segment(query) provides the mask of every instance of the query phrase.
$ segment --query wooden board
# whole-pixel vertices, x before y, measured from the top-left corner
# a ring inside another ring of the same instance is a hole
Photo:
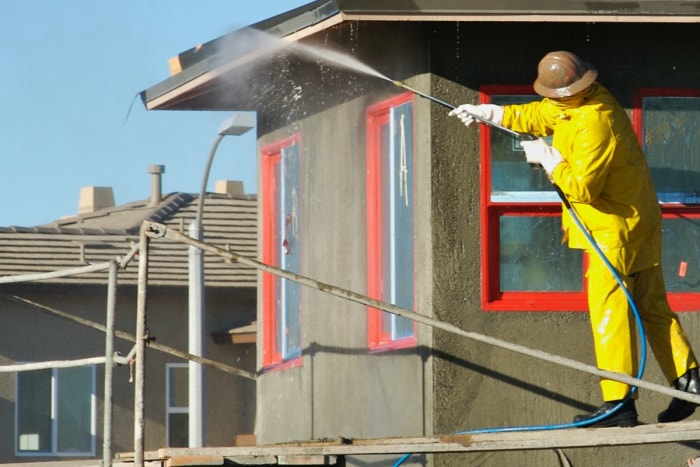
[[[579,428],[551,430],[502,432],[498,433],[451,435],[427,437],[409,437],[370,439],[354,439],[340,438],[336,440],[301,442],[267,445],[212,448],[165,448],[158,450],[155,456],[162,459],[171,457],[194,456],[211,454],[230,457],[274,455],[278,456],[331,455],[400,454],[409,453],[437,453],[547,449],[669,443],[700,440],[700,421],[656,424],[642,425],[631,428]]]

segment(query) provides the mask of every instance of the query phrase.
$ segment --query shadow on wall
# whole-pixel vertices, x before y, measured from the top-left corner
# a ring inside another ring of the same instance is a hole
[[[501,382],[549,399],[571,406],[583,411],[597,408],[561,394],[554,393],[552,389],[530,383],[505,375],[494,370],[441,351],[437,351],[425,346],[419,346],[387,352],[370,354],[371,358],[395,358],[402,355],[407,356],[419,356],[424,365],[430,355],[436,358]],[[302,355],[312,357],[321,354],[348,355],[367,355],[367,348],[345,348],[321,345],[313,342],[307,348],[302,350]]]

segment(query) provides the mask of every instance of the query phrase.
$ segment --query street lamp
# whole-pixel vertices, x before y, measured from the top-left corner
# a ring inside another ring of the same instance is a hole
[[[242,135],[256,126],[254,116],[251,112],[236,112],[229,118],[223,122],[220,126],[215,140],[210,151],[202,181],[194,224],[196,225],[201,234],[201,227],[203,212],[204,201],[206,194],[206,188],[212,163],[218,147],[223,138],[230,135],[238,136]],[[198,235],[196,239],[202,239]]]
[[[189,353],[198,356],[202,356],[202,335],[205,309],[204,304],[204,251],[191,245],[188,250],[189,262]],[[221,140],[228,135],[241,135],[255,127],[255,118],[251,112],[236,112],[220,125],[216,138],[210,151],[202,181],[195,218],[189,228],[189,236],[198,240],[203,240],[202,222],[207,183],[212,163]],[[189,447],[203,447],[204,420],[203,399],[203,376],[202,365],[196,362],[189,361]]]

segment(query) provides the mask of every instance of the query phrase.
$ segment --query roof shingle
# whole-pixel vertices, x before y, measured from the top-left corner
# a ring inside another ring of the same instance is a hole
[[[52,223],[33,227],[0,227],[0,276],[21,275],[56,271],[104,262],[124,257],[139,240],[140,227],[144,221],[158,222],[185,233],[196,215],[197,197],[186,193],[174,193],[164,197],[158,206],[149,206],[147,201],[135,202],[86,214],[63,218]],[[257,258],[257,200],[255,195],[233,195],[208,193],[204,204],[203,221],[205,241],[253,259]],[[186,287],[188,283],[188,246],[165,239],[149,242],[149,265],[148,284],[153,285]],[[247,266],[233,263],[211,254],[205,254],[205,285],[212,287],[256,287],[257,271]],[[107,284],[107,275],[103,272],[92,272],[77,276],[49,279],[41,282],[69,284]],[[136,285],[138,278],[137,260],[133,260],[118,276],[118,285]]]

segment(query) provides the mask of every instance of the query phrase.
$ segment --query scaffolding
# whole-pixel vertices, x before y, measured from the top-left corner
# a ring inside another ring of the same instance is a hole
[[[340,298],[371,307],[462,337],[601,377],[611,379],[698,404],[700,397],[626,375],[603,370],[580,362],[473,332],[465,331],[453,325],[413,311],[248,258],[233,251],[191,237],[158,222],[144,221],[140,231],[140,240],[127,255],[99,264],[48,273],[0,277],[0,284],[34,281],[98,271],[108,271],[108,290],[106,326],[11,294],[0,293],[1,298],[29,306],[105,333],[105,355],[85,359],[0,366],[0,372],[29,371],[39,369],[98,364],[105,364],[103,458],[101,466],[125,465],[146,466],[224,465],[233,459],[240,464],[274,465],[292,462],[298,465],[337,465],[345,455],[421,453],[449,453],[483,451],[520,450],[658,443],[700,440],[700,422],[688,422],[665,425],[647,425],[630,428],[609,428],[490,433],[486,434],[459,434],[431,437],[360,440],[343,439],[330,442],[315,442],[246,447],[214,448],[165,448],[147,453],[144,448],[144,430],[145,352],[147,347],[242,377],[255,380],[255,374],[218,362],[150,341],[146,325],[149,243],[154,240],[165,239],[195,247],[229,261],[254,268]],[[111,444],[112,424],[112,367],[126,364],[134,364],[134,451],[113,456]],[[124,267],[138,256],[136,336],[114,329],[115,300],[119,269]],[[134,346],[126,357],[114,355],[114,337],[134,342]],[[79,465],[94,465],[87,461]]]

